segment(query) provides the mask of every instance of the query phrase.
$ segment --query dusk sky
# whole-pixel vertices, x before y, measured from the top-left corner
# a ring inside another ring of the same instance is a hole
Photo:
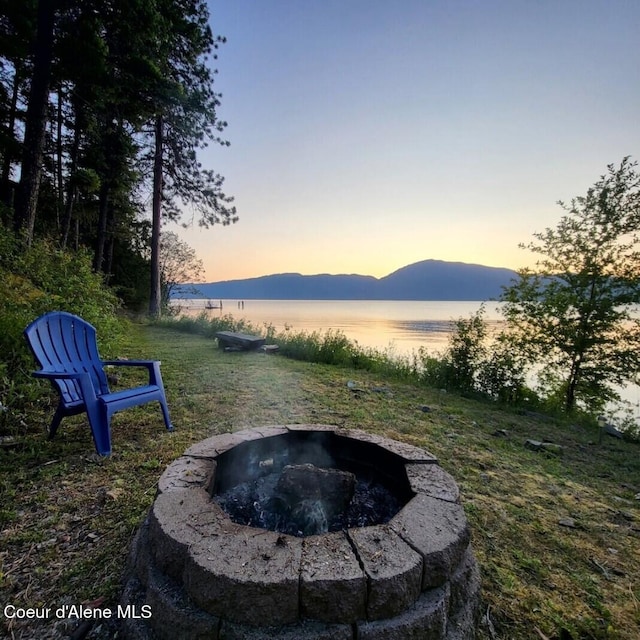
[[[410,263],[430,258],[515,268],[532,264],[533,256],[517,246],[532,239],[533,232],[555,226],[563,212],[556,202],[584,194],[611,163],[618,165],[626,154],[640,160],[640,3],[636,0],[475,0],[209,0],[213,32],[228,38],[217,59],[216,91],[223,93],[220,117],[229,123],[225,135],[231,147],[212,146],[202,154],[203,165],[225,175],[225,193],[235,196],[240,221],[231,227],[177,229],[178,235],[194,249],[205,265],[207,282],[285,272],[384,275]]]

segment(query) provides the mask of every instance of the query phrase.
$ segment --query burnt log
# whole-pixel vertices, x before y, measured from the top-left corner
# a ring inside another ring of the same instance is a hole
[[[296,465],[288,465],[284,467],[276,487],[276,500],[281,504],[283,509],[304,535],[312,535],[328,531],[331,524],[338,518],[344,518],[354,493],[357,479],[353,473],[336,469],[321,468],[308,463]]]

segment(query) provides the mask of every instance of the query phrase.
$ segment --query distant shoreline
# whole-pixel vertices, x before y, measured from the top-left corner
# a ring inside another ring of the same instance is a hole
[[[240,297],[221,298],[217,297],[184,297],[173,295],[170,299],[171,302],[183,301],[186,302],[201,302],[205,304],[210,301],[215,304],[220,302],[225,303],[235,304],[240,301],[267,302],[321,302],[325,303],[338,302],[369,302],[373,303],[386,302],[426,302],[424,303],[439,302],[445,303],[449,302],[473,304],[474,303],[501,302],[495,299],[438,299],[377,298],[274,298]]]
[[[355,275],[304,275],[293,273],[277,274],[248,279],[207,283],[191,283],[182,285],[172,294],[172,299],[250,300],[310,300],[337,301],[341,300],[404,301],[458,301],[497,300],[505,287],[517,278],[517,273],[509,269],[434,260],[425,260],[402,268],[380,279],[371,276]]]

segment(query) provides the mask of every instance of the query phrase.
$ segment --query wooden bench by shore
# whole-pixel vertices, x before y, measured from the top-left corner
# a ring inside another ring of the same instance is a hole
[[[219,348],[229,350],[256,350],[265,345],[266,339],[259,336],[252,335],[227,331],[220,331],[215,333],[215,337],[217,338]]]

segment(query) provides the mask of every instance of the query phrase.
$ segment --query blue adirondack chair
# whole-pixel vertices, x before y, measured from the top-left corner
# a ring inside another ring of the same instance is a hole
[[[99,455],[111,455],[111,434],[110,424],[112,415],[120,410],[154,401],[160,402],[166,428],[172,430],[160,369],[160,361],[136,360],[101,360],[98,351],[95,328],[80,317],[66,312],[53,311],[37,318],[24,330],[24,334],[35,357],[42,369],[33,373],[34,377],[48,379],[59,393],[59,403],[49,429],[49,439],[53,438],[63,417],[86,412],[88,417],[96,449]],[[111,393],[104,369],[106,365],[147,367],[149,376],[149,384]]]

